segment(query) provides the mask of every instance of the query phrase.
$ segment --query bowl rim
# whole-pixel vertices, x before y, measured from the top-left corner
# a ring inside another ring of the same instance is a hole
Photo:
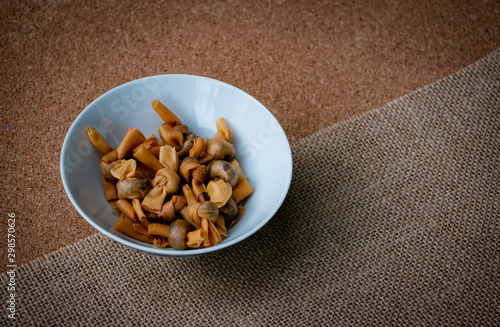
[[[100,95],[88,104],[78,115],[72,123],[66,134],[61,148],[60,159],[60,172],[65,192],[73,206],[78,212],[87,222],[101,233],[119,243],[138,251],[144,252],[151,255],[157,255],[167,257],[190,257],[215,252],[227,248],[244,240],[254,234],[272,219],[283,203],[289,191],[292,179],[293,171],[293,161],[290,144],[286,135],[281,125],[267,107],[250,94],[230,84],[211,78],[197,75],[187,74],[161,74],[143,77],[126,82],[112,88]],[[279,200],[274,207],[265,218],[260,220],[257,225],[240,236],[234,239],[224,242],[224,241],[213,246],[186,250],[165,249],[159,248],[153,248],[131,242],[124,238],[114,234],[103,228],[96,223],[81,209],[76,200],[69,191],[69,186],[66,180],[66,170],[64,162],[64,155],[67,151],[69,144],[69,135],[74,133],[78,122],[91,107],[103,97],[110,93],[147,79],[164,77],[171,78],[192,78],[201,79],[230,88],[249,97],[259,105],[272,117],[278,122],[278,125],[286,140],[286,159],[290,164],[290,169],[287,175],[286,186]]]

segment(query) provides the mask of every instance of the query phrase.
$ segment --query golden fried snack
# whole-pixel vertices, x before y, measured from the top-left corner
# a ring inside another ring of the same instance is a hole
[[[105,142],[105,141],[101,134],[94,128],[87,126],[86,129],[87,133],[92,144],[104,155],[112,151],[114,150]]]
[[[118,157],[118,159],[122,159],[130,152],[147,139],[144,136],[138,129],[134,127],[135,128],[129,128],[125,136],[119,145],[116,150]]]
[[[237,172],[238,177],[237,182],[237,184],[241,182],[243,180],[248,180],[247,176],[244,174],[241,168],[239,163],[236,159],[232,159],[229,163],[234,167]]]
[[[185,125],[175,125],[177,126],[173,126],[174,130],[175,130],[183,134],[187,134],[188,132],[188,127]]]
[[[143,146],[147,149],[149,150],[152,148],[158,147],[160,143],[154,135],[149,136],[144,142],[143,142],[138,146]]]
[[[147,230],[148,234],[152,235],[161,236],[168,238],[170,234],[170,226],[164,224],[158,223],[152,223],[148,225]]]
[[[144,163],[139,162],[137,165],[136,172],[136,177],[141,178],[143,178],[151,181],[152,180],[154,179],[154,175],[155,176],[157,171],[155,171],[143,164]]]
[[[117,163],[118,161],[118,156],[116,150],[113,150],[105,155],[101,158],[100,167],[101,172],[103,176],[109,180],[114,180],[115,178],[116,177],[112,176],[111,171]]]
[[[226,124],[225,119],[221,117],[216,122],[216,126],[217,130],[220,134],[224,136],[224,138],[227,142],[231,142],[232,131],[228,129],[228,128]]]
[[[201,246],[204,242],[205,240],[205,234],[203,230],[202,229],[198,229],[187,233],[186,238],[186,246],[190,248],[197,248]]]
[[[133,223],[133,227],[135,231],[143,235],[148,236],[153,236],[148,233],[148,228],[143,225],[144,224],[138,223]]]
[[[170,200],[164,203],[158,216],[159,217],[163,218],[166,222],[171,222],[176,219],[176,212],[180,211],[186,204],[187,203],[186,199],[182,196],[177,195],[173,195]]]
[[[172,194],[176,193],[179,187],[180,183],[180,178],[178,174],[169,168],[167,167],[161,169],[156,173],[155,177],[152,182],[153,187],[148,193],[145,197],[142,203],[142,207],[146,210],[154,213],[159,214],[163,205],[165,199],[168,194]]]
[[[122,180],[128,178],[134,177],[136,172],[137,164],[137,162],[133,159],[131,159],[127,160],[123,159],[120,161],[116,162],[110,172],[113,177],[118,180]]]
[[[104,177],[102,177],[103,188],[106,201],[109,201],[114,200],[118,198],[117,193],[116,187],[114,183],[110,182],[109,180]]]
[[[232,197],[233,199],[237,204],[246,198],[253,193],[253,189],[249,182],[247,180],[243,180],[238,184],[236,186],[233,190]]]
[[[214,160],[221,159],[232,159],[235,154],[235,150],[232,144],[227,141],[224,135],[219,132],[217,132],[212,139],[208,140],[206,147],[206,152],[211,155]]]
[[[146,215],[142,209],[141,204],[141,200],[137,198],[133,199],[132,200],[132,205],[135,212],[140,222],[147,223],[148,223],[148,221]]]
[[[192,190],[196,198],[200,199],[206,191],[206,187],[204,183],[207,176],[206,165],[201,165],[197,159],[190,157],[186,157],[182,162],[178,171],[185,181],[192,184]]]
[[[153,108],[158,114],[163,121],[167,124],[173,127],[179,125],[181,125],[181,122],[177,116],[171,111],[162,103],[158,100],[156,99],[151,102],[151,104]]]
[[[180,150],[182,145],[183,145],[184,138],[182,133],[176,130],[169,125],[167,124],[162,124],[159,128],[159,134],[162,141],[163,141],[167,144],[173,147],[178,151]]]
[[[207,193],[209,197],[210,201],[214,202],[219,208],[224,206],[232,195],[233,190],[230,184],[221,179],[216,181],[212,180],[208,183],[207,188]]]
[[[141,162],[152,170],[157,171],[163,168],[163,166],[160,162],[157,157],[156,157],[143,145],[139,145],[138,147],[134,149],[133,155],[137,160]]]
[[[153,241],[153,243],[156,247],[160,248],[164,248],[168,246],[170,244],[168,238],[166,238],[162,236],[156,236]]]
[[[199,158],[202,152],[205,148],[205,142],[203,138],[196,138],[193,146],[189,152],[189,156],[194,158],[197,159]]]
[[[169,145],[164,145],[159,148],[159,161],[163,166],[164,167],[168,167],[174,171],[178,171],[179,165],[179,158],[175,148]]]
[[[131,220],[127,218],[122,216],[121,215],[120,218],[116,220],[113,226],[114,229],[135,239],[145,242],[149,243],[153,243],[153,237],[142,234],[136,231],[133,226],[134,222]]]
[[[160,150],[161,146],[154,146],[156,147],[152,147],[148,149],[156,158],[159,158],[160,154]]]
[[[137,215],[132,205],[128,200],[124,199],[120,199],[114,202],[114,203],[118,210],[133,221],[135,222],[139,221],[137,219]]]
[[[227,237],[227,230],[225,226],[225,220],[223,216],[221,215],[220,214],[214,225],[219,233],[219,235],[223,238]]]
[[[187,126],[182,124],[178,117],[159,101],[154,99],[152,106],[165,123],[158,127],[159,139],[152,135],[147,138],[136,128],[129,128],[118,147],[114,150],[106,144],[103,137],[94,128],[87,126],[86,131],[95,148],[103,154],[100,164],[105,199],[120,213],[120,217],[113,226],[116,230],[138,240],[150,243],[159,248],[170,247],[179,250],[212,246],[222,241],[228,234],[227,229],[235,224],[245,213],[243,205],[248,197],[253,193],[253,189],[235,158],[235,148],[231,143],[232,133],[223,117],[216,121],[217,132],[211,139],[198,137],[189,131]]]
[[[215,226],[214,226],[213,222],[207,219],[202,219],[202,228],[204,232],[207,236],[204,241],[204,245],[207,247],[212,246],[222,241],[222,238],[219,232]]]

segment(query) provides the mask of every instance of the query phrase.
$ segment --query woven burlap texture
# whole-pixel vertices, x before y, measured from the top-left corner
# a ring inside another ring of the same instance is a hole
[[[289,194],[276,216],[260,231],[248,239],[222,252],[207,256],[175,259],[151,256],[131,250],[98,234],[17,269],[17,321],[20,325],[109,326],[215,326],[448,325],[500,325],[500,261],[500,49],[482,60],[444,79],[361,116],[321,130],[293,145],[294,172]],[[4,287],[8,281],[8,276],[3,274],[1,278]]]

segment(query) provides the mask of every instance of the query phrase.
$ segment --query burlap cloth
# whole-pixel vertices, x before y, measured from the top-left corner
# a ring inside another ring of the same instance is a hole
[[[293,144],[294,174],[289,193],[279,212],[264,228],[248,239],[222,252],[207,256],[175,259],[151,256],[131,250],[97,234],[17,269],[17,321],[19,325],[108,326],[298,326],[364,325],[491,326],[500,324],[500,242],[500,49],[485,58],[451,76],[361,116],[326,128]],[[2,285],[6,285],[7,275],[1,274]],[[4,300],[6,287],[1,286]]]

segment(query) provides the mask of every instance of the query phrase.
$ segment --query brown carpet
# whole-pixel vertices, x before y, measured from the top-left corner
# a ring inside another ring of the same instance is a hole
[[[59,156],[63,138],[71,123],[82,109],[98,96],[113,87],[136,78],[163,73],[181,73],[201,75],[221,80],[241,88],[254,96],[270,109],[283,126],[290,140],[294,142],[322,128],[377,107],[450,74],[485,56],[500,45],[500,3],[496,1],[339,1],[216,1],[78,1],[50,0],[46,1],[1,1],[0,26],[1,127],[0,138],[4,156],[0,163],[2,221],[0,235],[5,235],[7,213],[15,212],[17,216],[17,263],[21,264],[84,238],[96,232],[78,214],[65,195],[59,174]]]
[[[345,326],[498,326],[500,322],[500,241],[500,49],[473,65],[436,83],[361,116],[319,131],[299,141],[292,147],[294,175],[288,196],[278,213],[264,228],[248,239],[228,249],[208,256],[172,259],[146,255],[129,249],[98,234],[17,269],[17,315],[22,325],[101,326]],[[8,284],[8,275],[1,274],[2,285]],[[7,287],[2,287],[2,298],[6,298]]]

